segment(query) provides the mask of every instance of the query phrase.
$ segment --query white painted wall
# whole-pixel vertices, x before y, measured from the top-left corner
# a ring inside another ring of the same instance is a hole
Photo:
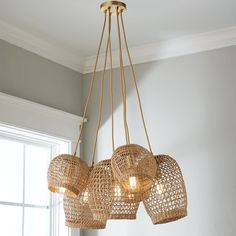
[[[145,64],[137,65],[136,70],[144,108],[148,129],[150,133],[154,154],[164,153],[172,155],[181,166],[185,180],[188,194],[188,217],[176,222],[163,225],[153,226],[143,207],[140,207],[136,221],[109,221],[105,230],[95,231],[83,231],[83,235],[90,236],[128,236],[133,235],[138,236],[149,235],[172,236],[234,236],[236,231],[235,217],[236,207],[235,201],[236,197],[236,105],[236,46],[221,49]],[[128,82],[128,117],[132,141],[142,145],[146,144],[137,109],[135,93]],[[99,150],[97,158],[99,160],[111,157],[109,104],[106,96],[105,115],[98,144]],[[95,131],[96,115],[98,104],[98,99],[94,99],[88,115],[89,121],[86,127],[83,145],[84,151],[84,156],[87,160],[91,160],[91,149],[93,141],[91,137]],[[116,116],[116,137],[117,145],[123,144],[122,119],[121,113],[122,109],[120,96],[115,96]],[[90,75],[85,75],[84,89],[87,89]],[[115,89],[119,89],[118,82]],[[129,81],[130,76],[126,76]],[[98,96],[96,91],[94,96]]]

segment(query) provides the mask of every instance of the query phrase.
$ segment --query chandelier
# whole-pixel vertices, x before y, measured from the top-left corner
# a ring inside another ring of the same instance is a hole
[[[146,211],[154,224],[160,224],[170,222],[187,216],[187,198],[185,186],[182,174],[180,168],[175,160],[167,155],[153,155],[151,145],[146,126],[134,68],[132,62],[127,42],[123,19],[123,14],[126,10],[126,4],[118,1],[103,2],[100,7],[104,15],[104,21],[93,73],[83,114],[83,120],[75,150],[73,155],[63,154],[56,157],[51,161],[48,171],[48,187],[51,192],[60,193],[64,195],[65,224],[69,227],[76,227],[84,229],[102,229],[106,227],[107,220],[112,219],[136,219],[136,215],[140,202],[144,204]],[[83,130],[85,119],[93,90],[94,84],[96,77],[97,66],[106,28],[107,30],[107,36],[100,91],[100,103],[97,128],[95,134],[95,138],[92,156],[92,163],[89,167],[87,163],[76,156],[77,151]],[[136,92],[142,123],[147,141],[148,149],[136,144],[131,144],[127,119],[126,94],[126,84],[123,61],[123,54],[122,41],[127,54],[132,74],[133,85]],[[120,82],[123,110],[123,118],[125,138],[125,144],[115,149],[114,117],[113,94],[113,78],[111,32],[111,21],[113,16],[117,26],[117,34],[119,50],[120,72]],[[109,84],[111,119],[111,130],[112,148],[113,152],[110,159],[103,160],[95,164],[96,149],[99,131],[102,119],[103,104],[104,96],[104,82],[106,78],[106,72],[109,59]]]

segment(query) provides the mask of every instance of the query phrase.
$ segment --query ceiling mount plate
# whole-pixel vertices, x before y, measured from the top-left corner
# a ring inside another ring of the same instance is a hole
[[[109,8],[111,13],[113,15],[117,14],[116,13],[118,9],[118,13],[125,11],[127,8],[125,3],[118,1],[107,1],[109,2],[105,2],[100,5],[100,7],[101,11],[105,13]]]

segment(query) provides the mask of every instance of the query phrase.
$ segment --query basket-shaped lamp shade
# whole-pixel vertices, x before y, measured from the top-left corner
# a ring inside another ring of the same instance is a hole
[[[161,171],[160,176],[156,178],[154,183],[150,190],[149,195],[147,199],[143,201],[145,208],[147,212],[151,218],[153,224],[159,224],[171,222],[187,216],[187,197],[186,190],[182,174],[179,166],[175,160],[169,156],[165,155],[157,155],[155,157]]]
[[[89,169],[87,165],[84,161],[73,155],[64,154],[56,157],[52,160],[49,166],[48,171],[48,188],[51,192],[55,192],[63,194],[66,196],[76,197],[84,188],[87,182],[88,177]]]
[[[64,203],[65,221],[65,225],[69,227],[71,227],[83,229],[104,229],[106,225],[106,220],[95,220],[91,211],[89,207],[88,200],[89,196],[88,195],[88,191],[86,190],[82,192],[75,198],[69,197],[64,197]]]
[[[113,200],[112,209],[110,214],[109,219],[128,219],[126,220],[136,219],[136,214],[139,206],[139,202],[133,202],[132,200],[132,196],[129,195],[129,193],[125,192],[121,185],[117,182],[119,181],[114,180],[113,183],[113,187],[112,192]]]
[[[112,196],[112,192],[113,176],[111,168],[111,161],[109,160],[104,160],[98,163],[92,170],[89,175],[87,189],[88,187],[88,200],[89,206],[92,212],[93,216],[95,220],[102,221],[107,220],[110,214],[112,207],[113,200]]]
[[[131,193],[136,193],[143,194],[149,190],[153,182],[153,180],[158,171],[156,162],[153,156],[149,151],[142,147],[138,145],[134,144],[127,145],[121,146],[116,149],[112,156],[111,163],[114,176],[124,188],[127,191]]]

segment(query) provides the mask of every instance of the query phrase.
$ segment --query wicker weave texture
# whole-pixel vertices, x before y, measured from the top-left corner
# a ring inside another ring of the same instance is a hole
[[[139,206],[139,202],[133,202],[133,200],[129,193],[125,192],[121,185],[117,182],[119,181],[114,180],[113,183],[113,191],[112,189],[113,196],[113,200],[112,209],[110,214],[109,219],[136,219],[136,214]]]
[[[161,176],[156,178],[154,183],[150,190],[149,197],[143,201],[147,212],[152,220],[153,224],[158,224],[165,223],[177,220],[186,216],[187,214],[187,197],[186,190],[182,174],[179,166],[175,160],[169,156],[165,155],[156,155],[155,158],[159,167],[161,172]]]
[[[124,198],[124,201],[130,203],[137,203],[142,201],[148,198],[149,196],[149,191],[145,191],[145,192],[138,193],[140,192],[134,193],[128,193],[127,196],[129,197]]]
[[[64,202],[63,200],[64,205],[65,219],[65,225],[69,227],[71,227],[83,229],[104,229],[106,225],[106,220],[95,220],[91,211],[89,207],[88,200],[89,196],[88,195],[88,191],[86,190],[82,192],[75,198],[69,197],[64,197]]]
[[[87,165],[84,161],[73,155],[64,154],[56,157],[52,160],[49,166],[48,171],[48,189],[53,192],[56,192],[61,193],[67,196],[71,196],[76,197],[84,188],[87,182],[88,177],[89,169]]]
[[[122,185],[127,191],[135,193],[136,192],[140,193],[144,193],[149,190],[153,182],[153,179],[157,173],[158,169],[154,158],[152,154],[146,149],[138,145],[134,144],[127,145],[121,146],[116,149],[112,156],[111,163],[114,176]],[[131,178],[135,178],[135,187],[132,187],[130,183]]]
[[[92,170],[89,175],[88,182],[88,187],[87,185],[89,195],[88,202],[91,210],[95,219],[99,221],[103,221],[107,219],[109,216],[112,209],[113,198],[112,195],[113,176],[111,168],[111,161],[109,160],[103,160],[98,163]]]

